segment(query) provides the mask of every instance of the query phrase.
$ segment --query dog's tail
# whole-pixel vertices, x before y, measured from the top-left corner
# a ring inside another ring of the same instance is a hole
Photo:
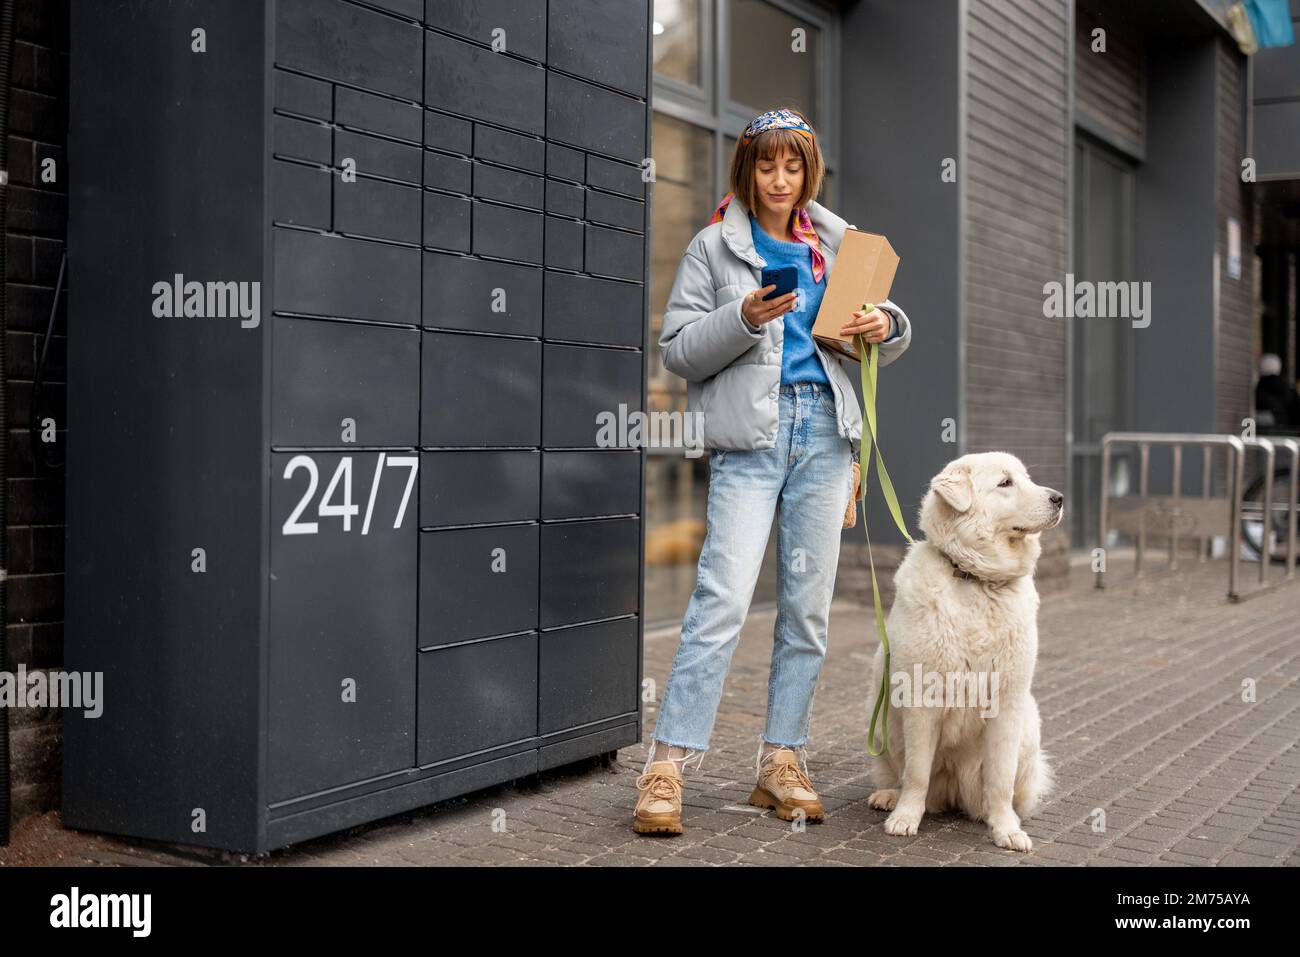
[[[1050,756],[1037,748],[1031,748],[1018,768],[1013,793],[1013,807],[1016,813],[1022,820],[1033,817],[1042,802],[1052,791],[1055,785],[1055,776]]]

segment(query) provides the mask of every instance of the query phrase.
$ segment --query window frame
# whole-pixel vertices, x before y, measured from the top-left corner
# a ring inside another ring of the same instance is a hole
[[[708,131],[713,137],[714,173],[720,198],[729,173],[731,155],[725,144],[726,135],[737,136],[754,115],[750,106],[736,101],[730,95],[730,24],[732,0],[700,0],[700,66],[703,83],[700,88],[654,73],[652,108]],[[817,98],[824,116],[818,121],[819,140],[830,179],[819,201],[832,208],[835,204],[840,172],[840,98],[837,80],[841,62],[841,20],[835,5],[804,0],[760,0],[772,7],[804,20],[821,31],[823,51],[821,68],[817,72]]]

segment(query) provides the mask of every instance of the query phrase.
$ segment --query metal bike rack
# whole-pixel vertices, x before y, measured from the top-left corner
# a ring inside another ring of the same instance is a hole
[[[1248,447],[1257,447],[1264,452],[1266,463],[1264,497],[1260,511],[1261,529],[1261,562],[1260,583],[1266,584],[1266,571],[1271,562],[1271,551],[1268,540],[1271,523],[1269,519],[1275,511],[1285,510],[1287,517],[1287,551],[1285,581],[1294,578],[1296,559],[1297,509],[1300,505],[1296,495],[1300,484],[1300,443],[1296,439],[1281,437],[1259,437],[1242,441]],[[1280,505],[1274,502],[1274,477],[1276,452],[1279,447],[1290,454],[1290,477],[1287,503]],[[1248,511],[1243,501],[1242,506],[1242,518],[1246,517]]]
[[[1291,438],[1275,439],[1276,443],[1289,451],[1291,459],[1288,506],[1286,580],[1294,579],[1297,555],[1297,523],[1300,510],[1300,441]]]
[[[1269,546],[1271,518],[1277,508],[1286,509],[1288,542],[1284,582],[1295,578],[1298,493],[1300,486],[1300,444],[1294,439],[1257,437],[1243,440],[1240,436],[1193,433],[1162,433],[1114,432],[1103,436],[1101,464],[1102,482],[1099,521],[1099,540],[1104,547],[1108,530],[1112,527],[1136,535],[1134,575],[1142,577],[1149,532],[1169,537],[1169,570],[1177,569],[1179,536],[1191,535],[1199,539],[1198,562],[1208,559],[1212,530],[1225,524],[1229,547],[1229,577],[1227,597],[1234,602],[1246,596],[1238,590],[1238,569],[1243,515],[1247,513],[1244,503],[1244,468],[1247,449],[1258,449],[1265,459],[1264,497],[1259,510],[1261,528],[1259,586],[1247,594],[1254,594],[1279,582],[1267,581],[1272,552]],[[1139,453],[1138,494],[1114,498],[1108,493],[1112,447],[1116,445],[1136,445]],[[1150,450],[1153,445],[1172,448],[1171,494],[1156,496],[1149,493]],[[1202,490],[1200,496],[1181,495],[1182,453],[1186,445],[1202,449]],[[1273,473],[1278,446],[1290,454],[1292,467],[1287,503],[1274,507]],[[1212,495],[1212,456],[1215,448],[1226,448],[1228,485],[1227,496]],[[1104,571],[1095,572],[1095,587],[1105,587]]]
[[[1258,448],[1263,452],[1265,459],[1264,484],[1264,494],[1261,511],[1261,527],[1259,585],[1267,585],[1267,573],[1271,560],[1271,552],[1268,545],[1269,521],[1272,512],[1273,478],[1275,459],[1275,446],[1271,440],[1261,437],[1242,440],[1245,448]],[[1237,494],[1240,521],[1245,512],[1244,491],[1239,484]]]

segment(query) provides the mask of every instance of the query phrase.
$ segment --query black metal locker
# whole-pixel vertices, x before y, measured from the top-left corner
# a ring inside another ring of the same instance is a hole
[[[431,647],[468,639],[536,629],[538,621],[538,593],[539,525],[528,523],[426,531],[421,534],[420,647]]]
[[[536,519],[540,484],[540,453],[535,450],[445,450],[423,453],[421,471],[421,524],[425,526],[498,523]]]
[[[271,516],[284,519],[279,528],[271,528],[269,616],[269,799],[272,803],[409,768],[414,745],[415,680],[411,660],[417,610],[417,534],[414,497],[407,492],[408,478],[414,475],[414,453],[277,453],[272,457]],[[336,518],[321,515],[316,503],[347,510],[349,500],[357,512]],[[372,486],[378,489],[371,508],[366,494]]]
[[[272,366],[272,444],[277,447],[332,446],[345,441],[345,433],[357,443],[367,446],[414,446],[419,440],[419,332],[402,328],[279,316],[273,325]]]
[[[270,0],[258,5],[206,0],[73,0],[70,164],[69,445],[66,667],[105,673],[105,716],[65,718],[63,818],[71,826],[236,850],[267,850],[640,740],[644,448],[608,447],[598,419],[644,409],[648,194],[641,172],[649,140],[650,0]]]
[[[430,764],[462,754],[478,752],[538,736],[538,634],[534,632],[525,635],[503,636],[420,652],[420,687],[419,764]]]
[[[553,630],[542,634],[539,661],[539,732],[546,734],[570,727],[594,722],[636,707],[637,685],[632,678],[638,645],[635,623],[627,618]]]

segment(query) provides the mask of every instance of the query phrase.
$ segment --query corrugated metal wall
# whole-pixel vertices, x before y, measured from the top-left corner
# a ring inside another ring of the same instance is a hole
[[[1217,54],[1218,86],[1216,100],[1215,140],[1217,153],[1216,176],[1217,233],[1216,238],[1220,286],[1215,358],[1215,427],[1220,432],[1241,432],[1243,419],[1254,409],[1252,391],[1255,342],[1258,326],[1254,304],[1256,276],[1253,242],[1254,228],[1250,193],[1241,178],[1241,164],[1246,150],[1243,126],[1245,71],[1245,59],[1227,39],[1220,37]],[[1241,225],[1241,279],[1228,278],[1228,217],[1235,217]]]
[[[1045,0],[970,0],[967,22],[967,160],[966,251],[967,449],[1003,449],[1022,457],[1037,482],[1064,490],[1067,482],[1066,413],[1066,325],[1043,318],[1043,283],[1062,279],[1067,265],[1069,209],[1068,173],[1069,119],[1067,114],[1068,50],[1073,35],[1066,4]],[[1065,529],[1046,533],[1039,576],[1042,581],[1065,575],[1067,564]]]
[[[1080,8],[1076,15],[1075,44],[1075,116],[1078,121],[1098,127],[1116,140],[1116,146],[1127,145],[1132,152],[1140,153],[1144,140],[1145,74],[1141,49],[1118,32],[1106,30],[1104,56],[1093,51],[1093,29],[1103,26],[1101,18]]]

